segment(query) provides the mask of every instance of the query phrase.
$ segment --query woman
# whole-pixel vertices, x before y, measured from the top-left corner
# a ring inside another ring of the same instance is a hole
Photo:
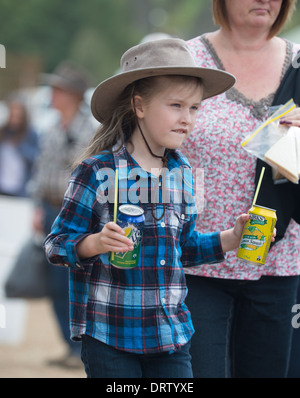
[[[197,228],[203,233],[217,229],[230,227],[236,214],[247,211],[251,206],[255,188],[257,161],[241,147],[241,141],[267,118],[277,90],[290,64],[300,47],[276,36],[293,12],[295,0],[212,0],[215,23],[220,26],[218,30],[190,40],[188,44],[199,66],[224,69],[237,77],[236,86],[214,99],[205,101],[194,130],[182,148],[194,169],[204,168],[204,194],[205,206],[198,218]],[[270,251],[264,268],[239,262],[234,251],[227,255],[226,261],[217,264],[186,270],[189,291],[187,303],[191,311],[196,330],[192,343],[193,368],[195,377],[285,377],[287,373],[292,329],[291,324],[291,308],[295,302],[300,270],[300,228],[293,218],[300,224],[300,215],[283,217],[281,211],[277,215],[281,233],[277,230],[277,241]],[[292,183],[285,182],[278,188],[274,187],[271,168],[267,168],[262,186],[271,183],[273,192],[270,200],[260,195],[257,204],[269,207],[279,198],[280,193],[289,191],[289,196],[298,195]],[[300,125],[300,112],[296,108],[280,123]],[[290,208],[287,199],[285,208]]]
[[[38,138],[37,134],[30,125],[25,105],[17,99],[13,99],[8,102],[8,118],[7,122],[0,130],[0,194],[24,197],[28,196],[27,189],[27,184],[31,176],[33,164],[37,157],[39,152]]]

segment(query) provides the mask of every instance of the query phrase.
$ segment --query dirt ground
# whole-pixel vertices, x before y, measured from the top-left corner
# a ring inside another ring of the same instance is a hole
[[[63,357],[66,353],[66,347],[60,336],[49,302],[46,298],[41,300],[34,300],[28,301],[28,309],[25,334],[24,339],[18,344],[0,344],[0,378],[86,378],[82,363],[79,368],[72,369],[55,366],[48,362]]]

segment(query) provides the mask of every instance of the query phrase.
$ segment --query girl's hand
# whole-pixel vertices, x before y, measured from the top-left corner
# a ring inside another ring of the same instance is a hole
[[[221,241],[223,252],[226,252],[232,250],[237,249],[239,246],[242,235],[243,230],[246,223],[249,219],[249,214],[241,214],[236,220],[235,226],[233,228],[221,232]],[[274,228],[272,239],[272,243],[273,242],[275,241],[276,233],[276,228]]]
[[[233,243],[236,242],[235,246],[237,246],[233,248],[237,248],[239,246],[242,235],[243,230],[246,223],[249,219],[249,214],[243,214],[237,218],[236,221],[235,225],[233,229]]]
[[[98,243],[99,248],[101,248],[101,253],[112,252],[110,251],[117,252],[123,252],[133,250],[133,245],[132,241],[128,238],[124,236],[124,232],[122,228],[113,222],[107,223],[99,234],[97,234],[99,238]]]
[[[300,127],[300,108],[298,107],[291,111],[285,116],[280,119],[280,124],[284,125],[288,127],[293,126]]]
[[[101,232],[89,235],[77,244],[77,252],[80,259],[92,257],[99,254],[103,254],[109,252],[124,252],[128,251],[133,250],[133,245],[132,241],[128,238],[124,236],[124,232],[122,228],[113,222],[108,222],[103,228]]]

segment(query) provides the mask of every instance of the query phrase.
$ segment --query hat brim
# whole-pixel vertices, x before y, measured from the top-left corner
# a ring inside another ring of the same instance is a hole
[[[40,76],[40,80],[42,84],[48,85],[51,87],[56,87],[61,89],[64,90],[78,94],[83,95],[84,92],[77,87],[76,87],[67,80],[65,78],[58,76],[60,75],[43,73]]]
[[[95,118],[101,123],[102,123],[109,118],[123,90],[130,84],[140,79],[153,76],[174,75],[179,75],[197,77],[202,79],[204,90],[203,100],[215,96],[224,92],[233,86],[236,80],[233,75],[216,69],[195,67],[177,67],[175,68],[165,67],[154,68],[136,70],[118,74],[104,81],[97,86],[92,96],[91,103],[91,110]]]

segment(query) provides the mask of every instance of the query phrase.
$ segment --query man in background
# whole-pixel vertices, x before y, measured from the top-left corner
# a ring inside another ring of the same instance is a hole
[[[33,227],[36,232],[44,236],[49,233],[53,222],[60,210],[70,175],[71,166],[75,157],[87,145],[93,134],[96,127],[88,106],[84,102],[84,95],[89,86],[88,79],[86,73],[68,62],[63,62],[55,70],[53,74],[43,75],[43,82],[49,85],[52,89],[52,106],[58,111],[59,116],[43,135],[41,146],[41,154],[36,164],[34,176],[31,182],[31,195],[34,200],[35,206],[33,221]],[[48,265],[49,269],[49,293],[53,303],[53,307],[63,337],[68,347],[66,356],[58,360],[51,360],[51,364],[71,367],[81,366],[80,359],[81,344],[70,341],[69,324],[68,291],[68,271],[60,268]]]

